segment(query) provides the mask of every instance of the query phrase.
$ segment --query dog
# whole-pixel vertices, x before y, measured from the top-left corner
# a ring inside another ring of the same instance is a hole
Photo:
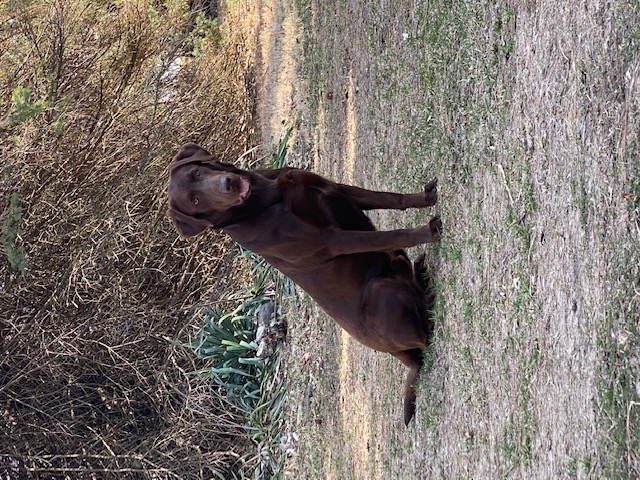
[[[424,193],[404,194],[372,191],[331,181],[309,171],[293,168],[242,170],[230,164],[216,161],[210,153],[196,144],[187,144],[181,148],[170,166],[168,215],[182,238],[193,237],[210,228],[222,230],[243,247],[264,257],[267,261],[306,291],[322,309],[355,339],[367,347],[393,355],[409,368],[404,389],[404,423],[408,424],[415,412],[415,382],[423,363],[422,350],[427,345],[434,325],[427,313],[421,265],[412,266],[403,248],[439,241],[443,225],[439,217],[433,217],[427,225],[410,229],[378,231],[364,212],[373,209],[392,209],[421,208],[435,205],[437,200],[437,179],[427,182]]]

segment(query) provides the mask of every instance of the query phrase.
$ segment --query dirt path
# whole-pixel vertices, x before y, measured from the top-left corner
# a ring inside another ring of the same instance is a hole
[[[468,2],[454,6],[438,2],[401,1],[371,5],[362,2],[300,1],[295,5],[273,0],[263,6],[261,115],[264,144],[279,136],[284,124],[297,124],[291,159],[337,179],[376,189],[407,191],[420,189],[426,176],[438,175],[442,184],[439,211],[446,224],[446,239],[430,256],[438,285],[437,334],[429,356],[433,364],[422,376],[416,423],[405,431],[401,421],[401,384],[404,371],[392,358],[364,349],[345,336],[312,305],[310,318],[292,322],[291,397],[292,430],[300,435],[299,455],[291,467],[297,478],[636,478],[640,473],[637,453],[640,443],[638,306],[640,173],[638,137],[638,7],[625,2],[572,4],[559,2]],[[432,212],[375,213],[377,224],[386,228],[423,223]]]
[[[262,144],[265,152],[273,150],[288,128],[300,122],[305,114],[306,92],[305,83],[300,74],[302,55],[302,32],[301,24],[291,5],[281,0],[260,0],[255,2],[254,10],[258,13],[258,42],[256,60],[257,70],[256,74],[258,100],[256,106],[257,122],[260,126]],[[300,131],[294,131],[292,142],[300,135]]]

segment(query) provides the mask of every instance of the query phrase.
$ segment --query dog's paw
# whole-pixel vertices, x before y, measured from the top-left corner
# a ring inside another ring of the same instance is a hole
[[[435,216],[437,217],[432,218],[428,225],[418,228],[414,231],[417,235],[416,240],[416,244],[427,243],[435,243],[440,241],[442,228],[442,223],[439,217]]]
[[[429,223],[429,227],[432,235],[435,240],[433,241],[439,241],[441,237],[443,228],[442,219],[438,216],[434,216]]]
[[[438,179],[434,178],[425,185],[425,200],[427,206],[434,206],[437,202],[437,189]]]

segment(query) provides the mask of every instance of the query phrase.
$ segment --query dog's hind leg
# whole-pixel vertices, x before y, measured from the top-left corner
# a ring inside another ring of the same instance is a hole
[[[427,346],[432,327],[429,323],[424,306],[424,294],[412,277],[412,271],[407,274],[389,278],[379,278],[370,282],[363,299],[365,314],[364,325],[368,328],[360,334],[364,344],[377,350],[390,353],[409,368],[404,388],[404,420],[407,425],[415,413],[415,394],[414,385],[423,363],[422,349]],[[411,271],[411,265],[404,257],[400,257],[407,263],[407,268]]]

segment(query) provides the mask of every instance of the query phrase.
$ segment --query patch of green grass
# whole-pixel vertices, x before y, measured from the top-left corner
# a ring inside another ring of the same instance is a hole
[[[33,100],[33,93],[32,89],[28,87],[18,86],[12,92],[12,106],[8,116],[8,119],[11,124],[16,125],[24,122],[31,118],[40,114],[50,107],[49,102],[43,99]]]
[[[463,257],[463,250],[461,245],[456,244],[451,241],[449,241],[442,244],[439,251],[443,260],[453,262],[460,262]]]
[[[505,223],[514,237],[520,240],[525,258],[531,249],[533,240],[533,233],[529,224],[530,220],[539,210],[539,202],[534,187],[531,166],[527,157],[516,146],[509,146],[509,163],[508,168],[499,167],[500,174],[503,178],[505,190],[509,200],[505,216]]]
[[[297,15],[303,25],[303,29],[306,33],[302,39],[303,55],[305,60],[302,64],[302,72],[308,83],[308,87],[310,108],[312,112],[318,112],[323,92],[327,92],[327,71],[323,64],[323,58],[324,48],[319,43],[318,36],[314,33],[317,26],[314,22],[316,21],[312,13],[312,2],[309,0],[295,0],[294,4]]]
[[[526,255],[530,246],[530,235],[524,226],[513,228],[515,221],[511,218],[511,230],[515,236],[521,239],[521,250],[518,260],[514,262],[514,294],[509,296],[511,303],[511,317],[518,327],[505,338],[507,347],[503,353],[503,374],[506,384],[512,386],[514,405],[510,415],[508,424],[502,434],[500,445],[510,469],[517,469],[519,465],[530,465],[533,455],[533,444],[536,433],[535,419],[531,415],[530,403],[532,395],[531,384],[540,362],[540,353],[537,337],[531,330],[535,324],[537,317],[535,300],[532,292],[530,264]]]
[[[570,183],[570,191],[573,203],[577,207],[579,214],[580,222],[583,228],[587,228],[592,214],[589,200],[585,185],[584,178],[572,179]]]
[[[478,29],[486,20],[486,6],[481,2],[468,2],[453,9],[449,4],[437,2],[429,5],[428,13],[420,21],[421,29],[416,39],[425,53],[420,59],[418,88],[423,91],[419,117],[415,118],[409,136],[411,149],[416,157],[423,157],[447,170],[458,184],[465,185],[473,179],[477,171],[485,166],[496,148],[496,139],[488,133],[502,127],[492,124],[496,121],[507,123],[508,119],[510,91],[500,81],[501,75],[514,44],[513,13],[507,5],[500,5],[498,14],[494,21],[494,46],[487,45]]]
[[[518,318],[522,320],[520,323],[524,325],[529,325],[532,321],[532,305],[533,301],[532,292],[532,288],[528,270],[525,266],[521,266],[517,272],[517,290],[513,306],[513,312]]]
[[[433,339],[431,343],[427,348],[423,350],[423,359],[424,363],[421,372],[421,380],[417,386],[417,395],[421,406],[420,415],[421,428],[433,434],[437,443],[436,431],[441,419],[441,413],[443,405],[443,393],[444,387],[440,372],[437,368],[437,353],[439,342],[446,341],[440,336]]]
[[[629,28],[622,42],[622,52],[629,64],[632,65],[640,54],[640,23],[636,21],[637,22],[630,22],[630,25],[635,25],[635,28]],[[621,14],[631,18],[635,17],[637,19],[640,15],[640,0],[629,0],[626,2],[622,2],[619,8],[624,9]]]
[[[474,360],[473,351],[471,347],[469,346],[465,346],[462,350],[462,356],[465,362],[469,367],[473,368],[474,364]]]
[[[526,225],[524,217],[519,216],[516,212],[512,205],[508,205],[505,218],[505,223],[514,237],[518,238],[521,241],[524,252],[528,252],[531,246],[531,229]]]
[[[640,304],[636,290],[637,282],[640,277],[640,268],[637,262],[637,251],[631,243],[625,251],[618,251],[615,259],[612,259],[615,282],[612,286],[613,293],[606,307],[606,322],[598,330],[598,344],[602,357],[599,370],[600,378],[600,395],[596,402],[597,409],[604,424],[603,428],[606,433],[607,454],[605,458],[604,470],[610,477],[635,478],[639,473],[638,464],[628,460],[640,450],[640,404],[637,389],[640,378],[637,367],[640,349],[640,332],[638,322],[640,311]],[[618,249],[622,250],[624,246],[620,245]]]
[[[629,197],[628,207],[630,211],[631,215],[636,221],[640,220],[640,171],[631,177],[629,185]]]
[[[469,300],[468,299],[465,303],[463,311],[463,317],[465,321],[470,322],[474,321],[475,317],[475,306],[473,302]]]
[[[627,223],[626,231],[611,240],[611,250],[608,256],[608,300],[602,307],[605,311],[604,321],[597,329],[597,341],[601,358],[599,366],[599,396],[594,402],[601,424],[600,428],[604,435],[602,450],[606,452],[601,458],[582,460],[586,472],[594,465],[603,465],[602,469],[608,478],[640,478],[640,462],[637,457],[640,450],[640,294],[640,240],[637,235],[640,220],[640,141],[627,139],[623,145],[625,153],[616,164],[626,180],[622,196],[627,212],[623,218]],[[640,49],[640,0],[630,0],[619,5],[617,13],[627,19],[624,37],[620,39],[620,51],[625,64],[624,72],[635,72],[637,82],[637,65]],[[595,206],[590,205],[584,184],[577,185],[577,193],[574,197],[579,209],[582,224],[595,217]],[[627,108],[637,109],[637,104],[631,101]],[[629,124],[638,123],[630,117]],[[610,215],[619,215],[617,211]]]
[[[496,65],[508,59],[514,49],[515,41],[513,34],[513,28],[512,24],[514,17],[514,12],[512,6],[506,3],[498,5],[499,10],[494,21],[493,29],[496,36],[493,45],[494,61]]]
[[[520,415],[511,414],[506,428],[503,432],[500,447],[511,467],[511,469],[515,469],[517,465],[530,463],[532,458],[532,445],[534,430],[531,417],[529,413],[525,408]]]
[[[535,213],[539,210],[539,204],[534,188],[532,180],[532,176],[529,168],[527,168],[525,172],[525,176],[523,184],[523,190],[522,194],[523,198],[523,204],[524,210],[527,215],[531,215]]]

